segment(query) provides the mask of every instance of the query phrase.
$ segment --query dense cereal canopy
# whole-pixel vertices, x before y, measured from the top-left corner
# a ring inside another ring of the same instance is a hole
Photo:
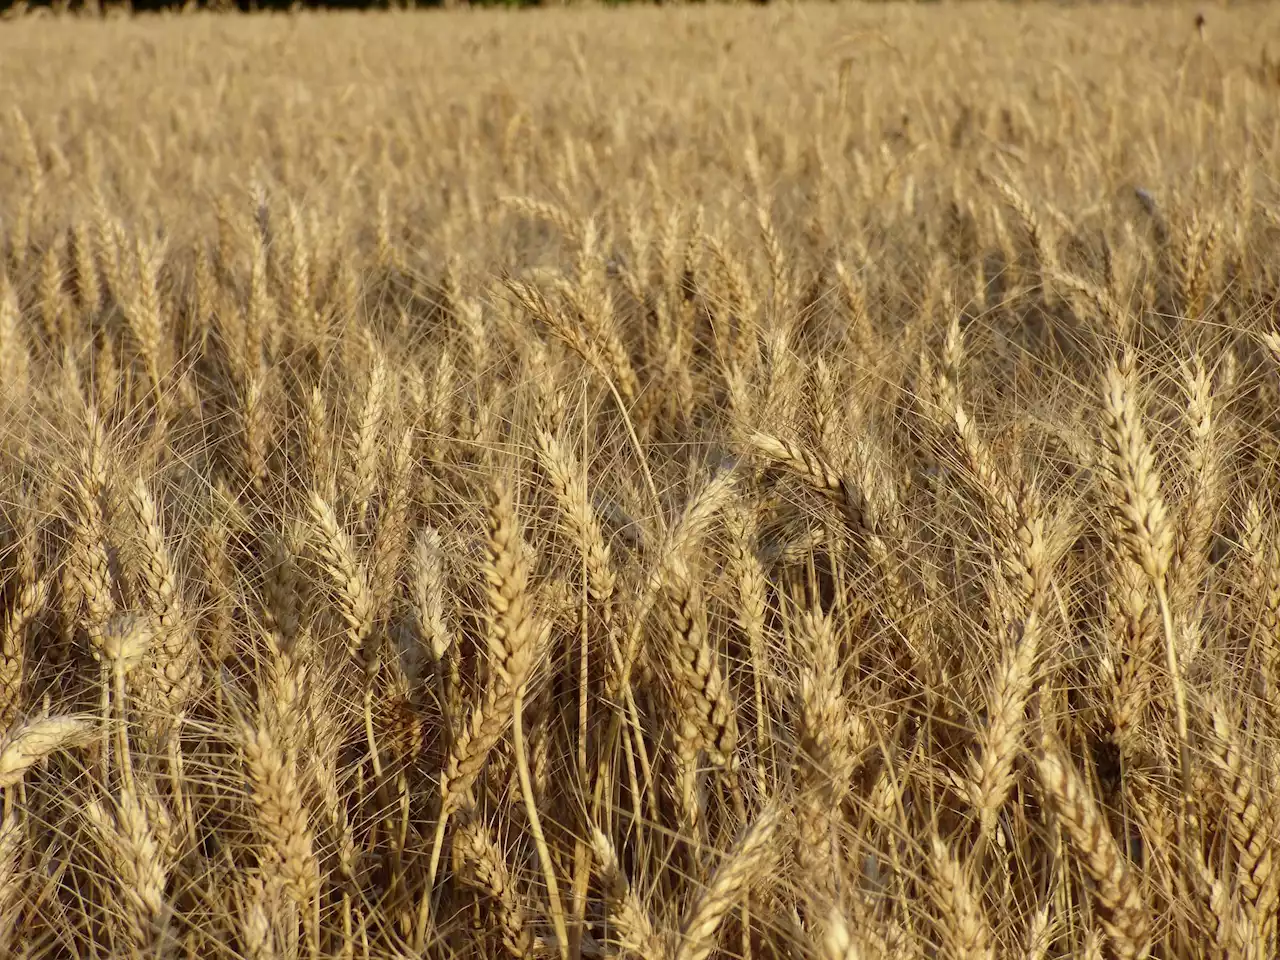
[[[1280,692],[1280,323],[1277,319],[1280,52],[1259,45],[1280,26],[1273,6],[1196,9],[975,3],[334,14],[15,17],[0,35],[0,956],[737,958],[1263,957],[1277,954]]]

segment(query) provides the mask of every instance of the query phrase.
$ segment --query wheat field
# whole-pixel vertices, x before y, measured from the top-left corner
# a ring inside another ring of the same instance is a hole
[[[1280,877],[1280,72],[1263,38],[1280,33],[1276,7],[1023,7],[979,3],[347,14],[14,17],[0,30],[0,957],[818,959],[1275,958]]]

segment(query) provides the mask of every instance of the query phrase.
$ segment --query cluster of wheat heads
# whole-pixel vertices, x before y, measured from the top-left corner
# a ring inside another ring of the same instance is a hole
[[[727,958],[1275,957],[1277,947],[1280,691],[1280,353],[1276,95],[1252,67],[1256,11],[1215,14],[1203,40],[1179,11],[799,8],[479,15],[14,22],[0,38],[0,82],[11,94],[0,137],[0,796],[0,956]]]

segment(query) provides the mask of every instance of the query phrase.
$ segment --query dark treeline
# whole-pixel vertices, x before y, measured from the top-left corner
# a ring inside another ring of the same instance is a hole
[[[36,12],[41,10],[71,13],[90,16],[110,10],[124,10],[144,12],[208,9],[225,11],[238,10],[242,12],[268,11],[281,12],[292,10],[366,10],[428,8],[470,6],[506,6],[533,7],[562,5],[566,0],[0,0],[0,14],[13,15],[25,11]],[[699,3],[707,0],[603,0],[610,5],[626,5],[634,3],[648,3],[656,5],[683,2]],[[771,0],[743,0],[748,3],[767,4]],[[916,2],[936,2],[936,0],[916,0]]]
[[[130,0],[126,2],[70,0],[0,0],[0,13],[11,13],[21,10],[35,11],[43,8],[90,15],[108,8],[121,8],[139,12],[153,12],[166,10],[197,9],[238,10],[242,12],[333,9],[340,10],[427,8],[450,6],[529,6],[559,5],[564,0]],[[662,4],[671,0],[606,0],[618,4],[645,2]],[[749,0],[758,3],[766,3],[770,0]]]

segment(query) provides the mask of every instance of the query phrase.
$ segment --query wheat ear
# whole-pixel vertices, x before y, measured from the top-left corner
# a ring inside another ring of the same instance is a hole
[[[1102,915],[1102,922],[1118,960],[1144,960],[1151,948],[1150,916],[1139,892],[1137,879],[1107,827],[1106,823],[1093,798],[1074,769],[1055,749],[1047,748],[1037,758],[1038,777],[1048,799],[1080,860],[1095,882],[1094,894]]]
[[[940,376],[937,393],[950,396],[948,414],[951,438],[964,466],[963,477],[996,525],[997,539],[996,558],[1005,572],[1005,592],[1012,601],[1005,624],[1000,625],[1003,640],[1001,657],[987,695],[987,721],[979,735],[979,756],[970,763],[971,798],[979,815],[984,838],[990,838],[998,814],[1011,789],[1013,763],[1022,738],[1026,703],[1035,685],[1045,604],[1050,576],[1046,536],[1036,498],[1027,486],[1010,477],[999,465],[959,398],[958,384]],[[953,355],[960,352],[958,328],[953,324]]]
[[[1180,665],[1167,581],[1174,545],[1174,535],[1160,491],[1160,482],[1153,452],[1146,438],[1138,408],[1134,355],[1127,351],[1107,371],[1104,387],[1104,439],[1113,486],[1113,508],[1120,523],[1124,545],[1152,584],[1161,612],[1164,627],[1166,660],[1173,692],[1179,747],[1185,821],[1191,794],[1191,767],[1186,696]]]
[[[262,722],[255,726],[241,722],[240,735],[245,767],[252,789],[251,794],[258,828],[265,842],[265,864],[278,871],[287,893],[307,919],[307,934],[313,948],[318,941],[319,909],[319,864],[314,852],[314,838],[293,765],[272,732]]]
[[[165,891],[169,869],[144,807],[132,790],[125,789],[112,812],[99,800],[84,807],[86,816],[96,829],[120,885],[124,900],[130,907],[128,929],[135,948],[145,955],[167,934],[165,928],[168,912]]]
[[[706,960],[715,949],[716,935],[726,915],[753,881],[764,872],[774,855],[774,836],[782,820],[782,807],[773,805],[765,808],[745,830],[717,869],[709,884],[691,907],[681,928],[681,941],[675,956],[676,960]]]
[[[0,737],[0,787],[11,787],[21,782],[26,772],[36,763],[57,752],[87,744],[94,735],[93,719],[87,716],[69,715],[34,720],[11,728]]]
[[[26,884],[21,856],[29,843],[24,827],[15,810],[9,808],[0,812],[0,942],[10,943],[15,930],[19,929],[25,914],[23,898]]]
[[[534,942],[532,933],[525,924],[524,910],[513,884],[503,856],[495,843],[487,826],[475,818],[469,818],[455,830],[453,845],[454,855],[461,861],[463,877],[486,893],[495,903],[504,946],[514,960],[524,960],[533,952]]]
[[[549,479],[561,514],[582,555],[587,593],[599,612],[611,654],[616,657],[617,645],[613,621],[613,602],[617,579],[613,569],[610,546],[605,539],[599,519],[588,494],[587,475],[577,458],[567,446],[545,429],[539,428],[536,435],[537,448],[542,466]],[[587,778],[586,737],[588,719],[589,641],[592,631],[584,608],[580,617],[579,712],[579,774],[585,784]]]
[[[26,658],[27,631],[39,615],[47,600],[49,580],[45,577],[36,577],[33,570],[24,573],[15,599],[5,618],[0,634],[0,728],[6,727],[14,720],[22,706],[22,690]]]
[[[993,960],[992,932],[980,900],[974,891],[969,877],[946,843],[936,833],[931,836],[930,859],[932,882],[930,888],[941,915],[941,926],[944,939],[954,960]]]
[[[317,534],[317,548],[322,565],[340,591],[342,615],[347,627],[347,648],[352,657],[363,658],[367,665],[374,657],[365,645],[373,632],[376,609],[374,594],[366,565],[357,559],[354,545],[350,536],[341,526],[332,507],[325,497],[318,492],[313,491],[309,503],[311,515]]]
[[[502,658],[498,673],[507,672],[499,681],[509,683],[513,689],[512,717],[515,758],[530,828],[543,870],[561,959],[569,959],[569,939],[558,882],[539,816],[524,740],[523,708],[526,689],[532,666],[537,626],[528,607],[527,568],[511,495],[506,485],[500,482],[491,487],[489,551],[485,568],[490,616],[490,649],[500,646]],[[527,661],[514,673],[511,664],[517,660]]]
[[[665,946],[654,928],[647,912],[623,872],[613,843],[598,827],[592,827],[591,839],[599,874],[604,887],[611,925],[615,928],[621,949],[634,953],[643,960],[665,960],[667,953]]]
[[[340,590],[341,612],[347,626],[347,645],[349,654],[360,659],[364,670],[363,707],[366,741],[375,778],[381,791],[383,772],[373,721],[373,698],[381,651],[376,643],[372,642],[377,604],[367,565],[358,559],[350,535],[340,526],[332,507],[320,493],[313,491],[309,503],[312,518],[319,535],[318,549],[322,564]]]
[[[1181,379],[1187,400],[1183,415],[1192,442],[1188,455],[1189,489],[1176,533],[1169,574],[1169,597],[1174,610],[1187,609],[1196,614],[1201,604],[1199,593],[1206,572],[1208,548],[1225,492],[1217,416],[1215,412],[1212,380],[1202,358],[1197,354],[1189,364],[1182,364]]]
[[[729,537],[729,571],[736,588],[735,618],[746,637],[751,668],[755,712],[757,768],[761,785],[768,783],[768,772],[771,753],[770,719],[766,703],[766,682],[770,675],[769,653],[765,643],[765,626],[768,607],[765,572],[756,548],[757,521],[750,507],[744,504],[728,512]]]
[[[375,467],[378,461],[376,451],[387,393],[389,376],[386,363],[380,350],[374,349],[363,400],[350,440],[348,461],[346,473],[350,497],[356,508],[359,522],[364,521],[376,481]]]
[[[428,871],[427,886],[420,904],[416,935],[417,943],[424,943],[430,916],[430,902],[449,816],[462,806],[472,784],[483,769],[489,755],[522,707],[523,695],[537,652],[539,627],[529,607],[526,565],[511,498],[504,484],[496,483],[490,490],[489,533],[485,567],[488,605],[487,645],[489,649],[492,683],[483,701],[475,707],[467,723],[458,730],[440,778],[441,805]],[[529,816],[548,881],[554,917],[559,909],[557,934],[562,936],[562,949],[567,950],[562,908],[558,907],[558,891],[544,839],[537,838],[541,831],[535,805]],[[532,789],[523,750],[516,750],[527,807],[532,805]]]
[[[1280,692],[1280,537],[1274,523],[1266,516],[1256,498],[1251,498],[1245,509],[1242,540],[1248,566],[1248,587],[1254,599],[1253,607],[1257,625],[1258,649],[1257,660],[1269,703],[1275,703]]]
[[[102,504],[107,485],[105,431],[96,411],[91,408],[86,413],[87,438],[81,453],[81,472],[67,477],[75,523],[74,551],[67,566],[65,582],[69,594],[84,603],[83,623],[92,653],[98,655],[103,627],[115,609],[110,564],[106,541],[106,524]]]
[[[735,801],[740,801],[736,788],[737,708],[720,666],[718,651],[709,643],[705,607],[700,588],[680,558],[668,565],[667,584],[664,590],[668,659],[671,665],[672,697],[678,712],[677,759],[680,764],[679,793],[688,823],[692,827],[700,819],[693,798],[693,773],[698,752],[704,750],[716,765],[722,769],[735,793]]]
[[[834,828],[861,750],[869,746],[867,732],[860,718],[850,714],[844,691],[843,666],[840,661],[839,643],[831,618],[814,608],[801,614],[794,629],[802,659],[798,701],[798,771],[803,794],[797,800],[798,829],[797,854],[800,863],[829,896],[834,897],[838,864]]]
[[[200,680],[195,646],[179,589],[176,570],[161,527],[158,509],[147,485],[142,478],[138,478],[129,493],[128,501],[141,535],[142,592],[157,628],[161,671],[161,689],[168,707],[177,708],[193,694]]]
[[[1245,901],[1245,908],[1259,941],[1258,946],[1264,950],[1275,929],[1277,905],[1280,901],[1280,873],[1275,864],[1277,840],[1280,824],[1275,803],[1257,790],[1255,784],[1264,782],[1258,771],[1248,769],[1235,728],[1222,709],[1213,711],[1213,761],[1225,789],[1229,831],[1236,851],[1236,872]]]
[[[819,954],[822,960],[863,960],[867,955],[844,913],[837,907],[832,907],[822,929],[822,937]]]

